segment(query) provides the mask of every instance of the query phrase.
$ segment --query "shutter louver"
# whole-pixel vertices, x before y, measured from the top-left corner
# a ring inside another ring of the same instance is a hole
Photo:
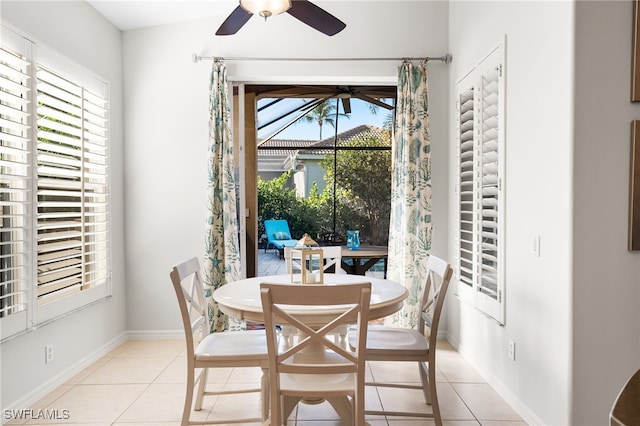
[[[460,168],[459,173],[460,177],[459,186],[460,219],[459,230],[459,278],[462,283],[471,286],[473,285],[473,275],[474,215],[474,98],[474,92],[472,88],[459,95],[459,147]]]
[[[0,51],[0,207],[3,211],[0,226],[0,318],[20,313],[24,314],[29,300],[28,242],[30,221],[29,208],[30,192],[29,119],[29,87],[30,73],[29,62],[20,54],[4,47]],[[23,330],[26,326],[26,318],[19,327]]]
[[[38,128],[37,158],[38,176],[38,298],[40,303],[48,302],[105,282],[107,278],[108,185],[107,176],[107,132],[106,101],[78,85],[64,79],[40,65],[37,72]]]
[[[85,280],[85,285],[89,287],[102,284],[108,279],[108,270],[107,266],[108,254],[108,195],[107,132],[107,104],[105,100],[90,92],[85,90],[85,159],[84,163],[85,171],[85,230],[86,244],[85,263],[86,267]]]
[[[480,168],[481,174],[481,220],[482,232],[481,257],[480,261],[481,267],[479,290],[493,298],[498,299],[498,286],[497,282],[498,268],[498,255],[499,221],[498,210],[499,184],[499,154],[498,150],[499,122],[498,112],[499,88],[499,68],[494,68],[482,76],[480,89],[482,100],[480,121],[482,127]]]

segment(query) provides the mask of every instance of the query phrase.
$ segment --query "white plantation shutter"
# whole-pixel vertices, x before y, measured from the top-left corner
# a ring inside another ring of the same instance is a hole
[[[110,293],[108,125],[108,85],[97,77],[7,28],[2,26],[0,57],[0,205],[2,213],[0,224],[0,326],[2,339],[80,308]]]
[[[475,159],[474,152],[475,148],[474,141],[474,91],[472,87],[466,89],[459,95],[458,104],[458,121],[459,171],[459,231],[458,235],[459,241],[459,262],[458,267],[460,283],[466,286],[473,287],[474,253],[473,249],[475,232],[474,225],[474,165]]]
[[[28,258],[30,217],[29,204],[31,195],[30,186],[30,157],[29,153],[30,135],[30,103],[29,98],[30,64],[24,53],[24,43],[18,43],[15,50],[3,46],[0,50],[0,205],[2,211],[2,220],[0,226],[0,316],[3,320],[2,325],[2,337],[24,330],[28,327],[27,308],[30,300]]]
[[[107,231],[108,213],[107,206],[108,184],[107,178],[106,115],[106,100],[89,92],[81,86],[65,79],[43,66],[38,66],[37,76],[38,130],[37,134],[38,206],[38,297],[41,304],[105,282],[107,275]]]
[[[479,214],[481,242],[479,248],[479,262],[480,272],[477,284],[478,291],[477,304],[479,308],[500,322],[504,323],[504,305],[503,301],[504,285],[504,199],[502,186],[504,163],[504,98],[503,51],[501,47],[493,52],[477,67],[479,82],[477,87],[480,97],[478,110],[479,116],[475,122],[481,128],[478,142],[479,152],[479,180],[480,210]]]
[[[504,163],[505,156],[504,143],[504,49],[502,43],[465,77],[458,82],[457,117],[457,131],[459,151],[458,189],[459,203],[458,238],[458,264],[459,294],[483,311],[500,322],[504,322]]]

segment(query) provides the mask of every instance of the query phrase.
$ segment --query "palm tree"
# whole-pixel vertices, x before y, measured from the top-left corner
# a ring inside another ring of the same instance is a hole
[[[327,123],[335,128],[335,112],[336,106],[328,100],[311,109],[307,114],[300,118],[300,120],[309,123],[317,123],[319,127],[319,140],[322,140],[322,131],[324,123]],[[337,115],[349,118],[348,114],[339,113]]]
[[[382,124],[385,130],[391,131],[393,127],[395,118],[395,113],[393,110],[388,112]],[[368,103],[369,110],[373,115],[377,115],[380,109],[379,106],[372,103]],[[379,100],[388,104],[392,104],[393,99],[387,98],[379,99]]]
[[[382,124],[384,130],[391,131],[393,127],[395,118],[395,111],[391,109],[386,116]],[[380,108],[379,106],[371,103],[370,102],[369,107],[370,112],[374,115],[376,115]],[[386,99],[380,99],[380,101],[391,104],[396,102],[390,102],[394,99],[384,98]]]

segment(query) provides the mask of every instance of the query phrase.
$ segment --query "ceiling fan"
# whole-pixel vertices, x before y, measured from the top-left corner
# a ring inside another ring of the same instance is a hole
[[[344,111],[347,115],[351,113],[351,108],[350,99],[355,98],[360,99],[369,103],[388,110],[393,110],[394,106],[385,103],[377,99],[372,96],[373,93],[370,88],[365,95],[361,89],[353,88],[350,86],[337,86],[335,89],[335,97],[340,98],[342,102]]]
[[[239,0],[239,5],[227,18],[217,30],[216,35],[230,35],[234,34],[243,27],[253,15],[258,15],[266,19],[271,16],[286,12],[302,22],[327,35],[332,36],[343,30],[347,25],[323,9],[307,0]]]
[[[356,87],[352,86],[306,86],[304,87],[313,89],[313,92],[302,93],[297,97],[316,97],[320,98],[324,97],[339,98],[342,102],[344,113],[351,114],[351,104],[350,99],[353,98],[359,99],[382,108],[389,110],[393,110],[394,106],[381,101],[378,99],[385,99],[395,97],[395,92],[390,92],[390,88],[385,86],[380,87],[370,86],[360,86]]]

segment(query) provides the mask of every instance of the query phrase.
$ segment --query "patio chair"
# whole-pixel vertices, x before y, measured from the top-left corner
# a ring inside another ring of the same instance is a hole
[[[261,284],[261,299],[265,320],[269,358],[270,407],[270,426],[281,426],[287,424],[287,419],[299,401],[305,398],[316,403],[324,399],[329,402],[342,418],[355,426],[365,426],[364,382],[365,368],[364,351],[371,292],[371,282],[341,285],[320,285]],[[342,324],[356,323],[357,335],[352,349],[346,345],[338,345],[326,336]],[[297,329],[298,337],[293,345],[279,345],[276,325],[286,324]],[[332,320],[319,323],[316,315],[305,315],[305,307],[318,307],[319,305],[332,313]]]
[[[252,331],[222,332],[209,334],[210,326],[202,281],[200,264],[197,258],[193,257],[173,268],[170,275],[179,305],[185,333],[187,358],[187,387],[181,425],[204,424],[222,424],[246,422],[264,422],[268,416],[268,361],[266,335],[264,331]],[[204,396],[261,392],[261,417],[234,419],[223,419],[215,418],[210,420],[198,421],[191,420],[194,387],[199,384],[193,409],[197,412],[201,410]],[[237,367],[258,367],[262,369],[261,387],[216,390],[206,389],[208,368],[235,368]]]
[[[427,404],[432,405],[432,413],[391,411],[365,411],[371,415],[425,417],[433,418],[436,426],[442,426],[442,421],[437,396],[435,375],[436,369],[436,350],[437,332],[440,316],[447,290],[452,274],[452,268],[447,262],[434,256],[430,256],[427,263],[427,277],[421,301],[420,319],[417,330],[405,328],[369,325],[366,347],[366,361],[405,362],[417,361],[421,385],[399,383],[367,382],[367,386],[415,389],[422,391]],[[353,332],[349,337],[350,344],[354,345],[356,336]]]
[[[271,247],[277,248],[282,258],[284,255],[284,247],[295,247],[299,240],[293,239],[289,228],[288,221],[283,219],[264,220],[265,233],[267,237],[267,243],[265,247],[265,252]]]

